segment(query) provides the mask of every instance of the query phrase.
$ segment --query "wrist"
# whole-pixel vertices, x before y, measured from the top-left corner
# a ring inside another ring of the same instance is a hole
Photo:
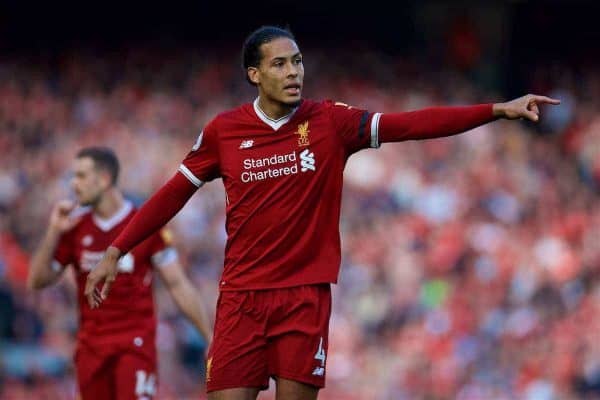
[[[113,246],[109,246],[106,251],[105,253],[105,257],[110,259],[117,260],[122,256],[122,253],[117,247]]]
[[[505,112],[504,103],[494,103],[492,107],[493,116],[496,117],[503,117],[505,116]]]
[[[46,233],[46,237],[53,240],[58,240],[62,233],[61,229],[59,227],[51,225],[49,225],[49,226]]]

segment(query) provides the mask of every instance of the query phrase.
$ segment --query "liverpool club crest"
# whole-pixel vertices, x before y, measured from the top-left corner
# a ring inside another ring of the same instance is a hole
[[[300,124],[299,123],[296,133],[298,136],[298,145],[299,147],[308,146],[310,143],[308,133],[310,132],[309,127],[309,123],[310,122],[306,121]]]

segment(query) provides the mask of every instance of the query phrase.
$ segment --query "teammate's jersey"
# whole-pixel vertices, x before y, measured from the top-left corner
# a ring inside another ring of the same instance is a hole
[[[225,252],[224,270],[220,284],[220,290],[267,289],[337,281],[341,257],[339,227],[343,172],[346,161],[351,154],[363,148],[379,146],[377,134],[379,114],[373,114],[338,103],[304,100],[291,115],[276,121],[269,118],[260,109],[256,101],[219,115],[206,126],[179,169],[196,186],[222,176],[226,194],[226,229],[228,237]]]
[[[84,291],[87,275],[97,264],[103,256],[105,250],[118,235],[136,212],[130,202],[125,202],[124,206],[111,219],[102,219],[90,212],[84,213],[76,226],[68,232],[62,235],[54,255],[53,268],[62,268],[73,264],[77,280],[80,321],[78,340],[90,343],[117,343],[121,341],[131,342],[133,338],[145,336],[155,331],[156,324],[152,291],[153,266],[165,266],[174,261],[178,255],[169,243],[166,231],[157,232],[120,259],[119,266],[119,273],[112,286],[110,295],[99,308],[91,309],[84,295]]]

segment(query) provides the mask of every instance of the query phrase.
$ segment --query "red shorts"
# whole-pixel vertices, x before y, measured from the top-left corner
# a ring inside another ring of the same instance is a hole
[[[75,363],[80,396],[81,400],[145,400],[153,398],[156,392],[157,384],[157,371],[156,352],[154,336],[136,337],[132,339],[131,343],[110,345],[106,344],[90,346],[79,342],[75,357]]]
[[[312,385],[321,388],[325,386],[325,370],[328,341],[329,320],[331,312],[331,293],[329,284],[319,284],[280,289],[221,292],[218,298],[214,335],[208,355],[207,368],[207,392],[231,388],[248,387],[269,388],[269,377],[279,377]]]

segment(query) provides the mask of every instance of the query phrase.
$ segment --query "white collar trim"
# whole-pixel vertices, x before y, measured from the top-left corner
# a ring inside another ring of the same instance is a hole
[[[276,120],[271,118],[265,113],[260,108],[258,102],[259,98],[257,97],[253,103],[253,107],[256,114],[262,121],[276,131],[282,126],[290,120],[299,107],[295,107],[289,114]]]
[[[131,202],[125,199],[123,206],[112,216],[106,219],[104,219],[93,213],[93,220],[96,226],[105,232],[108,232],[125,219],[133,209],[133,206]]]

